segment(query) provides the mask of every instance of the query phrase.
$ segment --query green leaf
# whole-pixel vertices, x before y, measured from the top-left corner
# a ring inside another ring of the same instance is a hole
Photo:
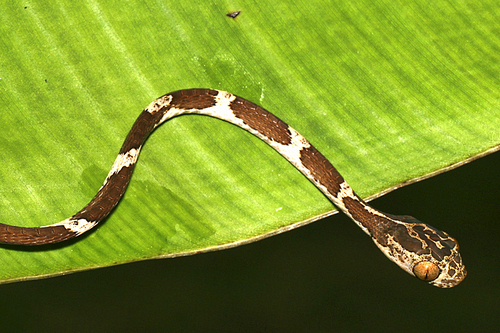
[[[495,1],[439,3],[428,1],[305,1],[292,3],[284,1],[199,1],[127,2],[107,1],[84,3],[70,1],[18,3],[14,0],[4,5],[0,14],[1,31],[0,78],[0,151],[3,161],[0,171],[0,222],[24,227],[52,224],[73,215],[95,195],[113,162],[123,140],[140,111],[157,97],[173,90],[198,87],[227,90],[263,106],[298,130],[329,158],[360,195],[374,197],[422,177],[426,177],[496,149],[500,143],[499,88],[500,43],[497,26],[498,5]],[[243,244],[296,227],[333,213],[335,208],[321,193],[284,159],[258,139],[232,125],[203,116],[184,116],[172,120],[158,128],[144,147],[130,186],[122,202],[104,223],[84,237],[57,245],[30,248],[11,246],[0,246],[0,281],[11,281],[35,278],[153,258],[185,255]],[[240,9],[241,15],[232,20],[225,14]]]

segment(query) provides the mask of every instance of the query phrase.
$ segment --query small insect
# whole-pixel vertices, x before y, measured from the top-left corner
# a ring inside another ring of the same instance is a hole
[[[227,16],[234,19],[242,12],[240,11],[234,11],[236,12],[232,12],[225,15]]]

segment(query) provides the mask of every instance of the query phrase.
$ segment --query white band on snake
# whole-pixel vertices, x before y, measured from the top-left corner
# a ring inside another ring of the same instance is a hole
[[[185,114],[201,114],[227,121],[244,129],[266,142],[298,169],[341,210],[369,235],[384,254],[408,273],[435,286],[446,288],[452,287],[460,283],[467,275],[459,251],[458,242],[446,233],[421,222],[410,216],[398,216],[383,213],[371,207],[358,197],[332,164],[301,135],[287,124],[266,110],[249,101],[226,92],[207,89],[188,89],[170,93],[155,100],[141,113],[126,138],[112,168],[95,197],[80,211],[68,219],[52,225],[28,228],[0,224],[0,243],[26,245],[40,245],[59,242],[78,236],[89,230],[105,219],[118,203],[126,189],[137,161],[142,146],[147,138],[155,128],[173,117]]]

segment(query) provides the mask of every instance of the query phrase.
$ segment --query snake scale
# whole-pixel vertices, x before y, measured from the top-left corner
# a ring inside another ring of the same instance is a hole
[[[59,242],[81,235],[91,229],[106,218],[118,203],[127,188],[144,142],[154,129],[171,118],[185,114],[200,114],[214,117],[234,124],[253,134],[271,146],[299,170],[329,199],[371,237],[379,249],[391,260],[407,272],[437,287],[448,288],[458,284],[465,278],[466,273],[456,240],[444,232],[421,222],[410,216],[399,216],[383,213],[371,207],[357,195],[331,163],[299,133],[274,115],[250,101],[226,92],[207,89],[188,89],[169,93],[153,101],[139,116],[128,134],[110,171],[95,197],[81,210],[71,217],[58,223],[46,226],[29,228],[0,224],[0,243],[26,245],[40,245]]]

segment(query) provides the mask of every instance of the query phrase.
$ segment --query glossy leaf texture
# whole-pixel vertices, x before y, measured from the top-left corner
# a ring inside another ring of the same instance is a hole
[[[499,5],[493,1],[432,2],[428,1],[258,1],[104,1],[61,2],[30,1],[23,5],[14,0],[4,5],[0,14],[0,104],[0,151],[3,161],[0,171],[0,222],[20,226],[39,226],[55,223],[76,213],[94,196],[104,180],[125,137],[140,111],[156,98],[171,91],[188,88],[210,88],[230,91],[265,107],[299,131],[327,156],[362,197],[373,196],[495,149],[500,144],[499,89],[500,42],[498,33]],[[83,237],[57,245],[38,247],[0,246],[0,280],[5,282],[43,277],[152,258],[177,256],[235,246],[285,231],[335,212],[335,207],[289,163],[262,142],[235,126],[207,117],[190,115],[173,119],[156,130],[144,148],[130,186],[122,202],[102,225]],[[238,9],[242,13],[234,19],[225,15]]]

